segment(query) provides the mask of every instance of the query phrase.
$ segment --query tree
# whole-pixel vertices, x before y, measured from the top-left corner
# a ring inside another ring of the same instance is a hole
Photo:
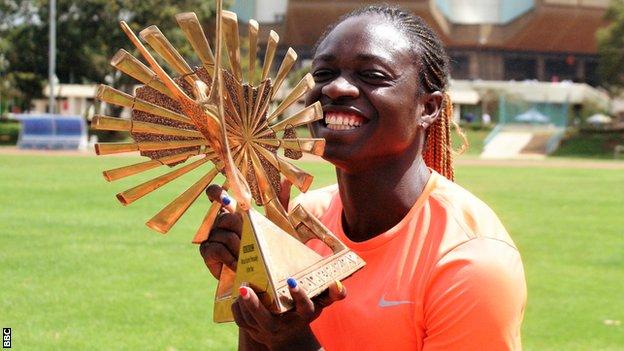
[[[194,11],[205,24],[214,15],[214,1],[198,0],[84,0],[79,2],[70,0],[57,0],[57,75],[61,83],[79,83],[112,81],[113,85],[123,84],[125,78],[111,74],[116,70],[108,64],[110,59],[118,49],[125,48],[131,52],[133,47],[119,27],[118,22],[124,19],[137,32],[149,25],[156,24],[176,47],[180,49],[183,55],[190,59],[191,48],[174,19],[174,15],[181,12]],[[49,0],[18,1],[0,0],[0,37],[9,44],[3,54],[8,64],[6,71],[12,73],[14,83],[27,103],[33,98],[41,97],[41,88],[47,79],[48,55]]]
[[[604,85],[613,93],[617,93],[624,88],[624,0],[613,0],[604,17],[611,22],[607,27],[601,29],[597,32],[598,46],[598,50],[600,57],[599,68],[599,72]]]

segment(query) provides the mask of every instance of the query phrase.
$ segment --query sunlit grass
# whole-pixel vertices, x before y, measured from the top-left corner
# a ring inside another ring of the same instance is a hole
[[[13,328],[13,346],[19,350],[105,350],[116,349],[139,350],[220,350],[235,349],[236,331],[232,325],[216,325],[211,320],[215,283],[190,241],[208,205],[207,200],[200,199],[166,237],[151,231],[142,224],[198,178],[198,172],[194,172],[125,208],[117,203],[114,194],[138,183],[159,171],[115,183],[106,183],[100,175],[102,170],[128,164],[139,159],[121,158],[18,156],[0,156],[0,274],[3,278],[0,293],[0,325]],[[542,168],[462,167],[457,170],[458,181],[492,206],[509,229],[522,253],[529,287],[529,299],[523,331],[525,350],[616,350],[624,345],[624,326],[606,325],[605,320],[624,320],[624,215],[624,174],[617,170],[597,170]],[[302,166],[316,176],[315,187],[333,183],[334,169],[323,163],[307,163]]]

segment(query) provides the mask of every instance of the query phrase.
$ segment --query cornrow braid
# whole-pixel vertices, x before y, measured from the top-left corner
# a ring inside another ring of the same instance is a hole
[[[453,151],[450,130],[451,124],[455,127],[463,141],[460,153],[464,151],[468,145],[465,135],[453,120],[452,103],[449,96],[446,92],[448,88],[449,66],[448,56],[441,41],[432,29],[419,17],[399,8],[385,5],[371,5],[353,11],[343,16],[326,30],[316,44],[314,50],[315,52],[319,45],[336,26],[349,18],[365,15],[380,15],[385,17],[398,29],[403,32],[412,44],[420,73],[419,82],[421,93],[432,93],[437,91],[444,92],[443,107],[441,116],[427,130],[423,159],[427,165],[450,180],[454,180],[454,172],[452,162]]]

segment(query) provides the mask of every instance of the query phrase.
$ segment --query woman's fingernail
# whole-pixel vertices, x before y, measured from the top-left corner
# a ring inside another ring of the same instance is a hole
[[[292,278],[288,278],[287,281],[288,286],[292,289],[295,289],[297,287],[297,283],[296,279]]]
[[[231,203],[231,199],[226,195],[224,193],[221,197],[221,201],[222,205],[227,206]]]
[[[338,293],[342,293],[344,289],[344,287],[342,283],[338,280],[335,280],[335,282],[337,289]]]
[[[239,289],[239,295],[245,300],[247,300],[249,297],[249,292],[246,287],[242,286]]]

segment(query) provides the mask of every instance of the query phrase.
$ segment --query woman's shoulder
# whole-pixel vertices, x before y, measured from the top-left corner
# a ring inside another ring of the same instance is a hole
[[[435,189],[431,192],[431,199],[437,202],[441,207],[445,209],[446,215],[461,227],[466,240],[480,237],[484,237],[503,241],[515,247],[513,242],[504,226],[495,212],[483,201],[460,185],[449,180],[438,174],[438,178]]]
[[[333,198],[338,192],[338,188],[337,183],[307,192],[299,195],[289,203],[289,210],[291,210],[298,205],[300,205],[317,218],[321,217],[325,214],[331,203]]]

